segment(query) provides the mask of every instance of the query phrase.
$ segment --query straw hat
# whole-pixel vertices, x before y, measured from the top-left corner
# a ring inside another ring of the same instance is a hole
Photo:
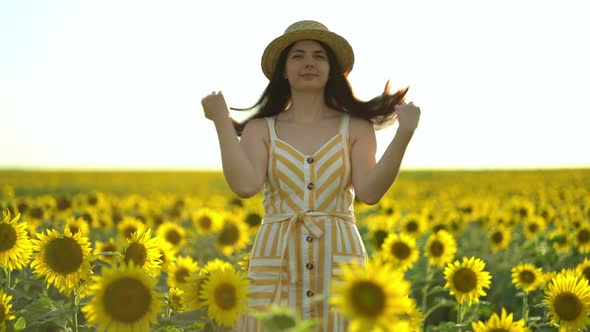
[[[333,51],[345,75],[352,70],[354,59],[354,55],[353,50],[348,41],[336,33],[329,31],[326,26],[316,21],[308,20],[304,20],[291,24],[285,31],[283,35],[273,40],[266,48],[263,53],[261,63],[263,72],[268,79],[270,79],[277,64],[278,59],[282,51],[291,44],[297,41],[308,39],[320,41],[328,45]]]

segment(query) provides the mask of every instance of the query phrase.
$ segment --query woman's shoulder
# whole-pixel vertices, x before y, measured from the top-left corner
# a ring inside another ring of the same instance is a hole
[[[357,137],[366,137],[370,135],[374,135],[375,131],[373,123],[369,120],[359,117],[354,116],[350,116],[349,130],[351,142],[355,142]]]
[[[244,134],[253,135],[261,137],[265,140],[268,140],[269,132],[266,118],[256,118],[249,120],[246,124],[244,128]]]

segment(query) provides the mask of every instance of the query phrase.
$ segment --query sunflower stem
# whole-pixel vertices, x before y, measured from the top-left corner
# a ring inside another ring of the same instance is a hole
[[[430,265],[426,259],[426,281],[425,285],[422,289],[422,295],[421,312],[424,314],[426,311],[427,305],[428,289],[430,285],[431,277],[430,269]],[[426,317],[424,317],[424,324],[426,324]]]
[[[457,327],[459,332],[463,331],[462,330],[463,318],[463,302],[462,300],[459,304],[457,314]]]
[[[77,319],[79,308],[79,298],[78,293],[79,289],[77,289],[72,292],[73,313],[73,331],[78,332],[78,317]]]
[[[11,271],[12,270],[4,268],[6,269],[5,270],[7,281],[6,279],[7,284],[8,285],[6,285],[8,289],[13,289],[11,285]]]
[[[526,326],[527,324],[528,326],[528,316],[529,312],[528,307],[528,292],[525,292],[525,294],[523,297],[523,318]]]

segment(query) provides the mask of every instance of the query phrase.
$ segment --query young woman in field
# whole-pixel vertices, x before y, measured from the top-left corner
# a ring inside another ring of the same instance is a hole
[[[254,115],[240,123],[233,120],[221,92],[214,92],[201,99],[205,116],[214,122],[219,139],[224,176],[232,191],[242,198],[250,197],[262,190],[265,214],[251,251],[248,276],[251,280],[249,307],[255,310],[262,309],[272,304],[281,304],[293,307],[303,319],[322,319],[321,331],[345,331],[346,323],[341,316],[332,312],[327,300],[315,301],[316,295],[328,293],[332,279],[339,277],[338,263],[354,260],[367,261],[367,253],[356,226],[353,205],[355,195],[360,201],[370,205],[377,204],[397,178],[404,153],[419,122],[420,108],[404,101],[407,88],[390,95],[388,84],[382,94],[365,103],[355,98],[347,78],[354,61],[353,50],[346,40],[316,21],[300,21],[289,26],[283,35],[273,40],[263,52],[261,69],[270,81],[258,102],[247,110],[255,110]],[[392,124],[396,119],[398,123],[397,132],[380,160],[376,162],[376,139],[375,130]],[[262,330],[257,321],[248,314],[238,318],[238,330],[250,332]]]

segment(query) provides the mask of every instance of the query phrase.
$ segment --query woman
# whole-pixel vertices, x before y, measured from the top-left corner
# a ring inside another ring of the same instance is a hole
[[[262,56],[262,70],[270,81],[260,100],[250,109],[256,113],[241,123],[232,120],[222,94],[215,92],[203,98],[202,104],[206,117],[214,122],[219,138],[224,176],[232,191],[242,198],[252,197],[262,189],[265,214],[251,251],[248,275],[251,280],[249,307],[259,311],[272,304],[289,305],[303,318],[322,320],[320,331],[346,331],[346,321],[341,315],[330,310],[329,302],[320,296],[329,292],[331,283],[339,274],[338,264],[355,260],[366,261],[367,254],[355,223],[353,204],[355,196],[362,202],[371,205],[378,203],[397,177],[406,148],[419,122],[420,108],[403,102],[407,88],[391,95],[387,84],[383,94],[367,102],[355,99],[346,77],[354,63],[353,50],[346,40],[316,21],[301,21],[293,24],[283,34],[268,45]],[[376,162],[376,129],[392,124],[396,119],[399,125],[395,136],[380,160]],[[246,331],[262,331],[254,317],[243,315],[238,321],[238,329]]]

